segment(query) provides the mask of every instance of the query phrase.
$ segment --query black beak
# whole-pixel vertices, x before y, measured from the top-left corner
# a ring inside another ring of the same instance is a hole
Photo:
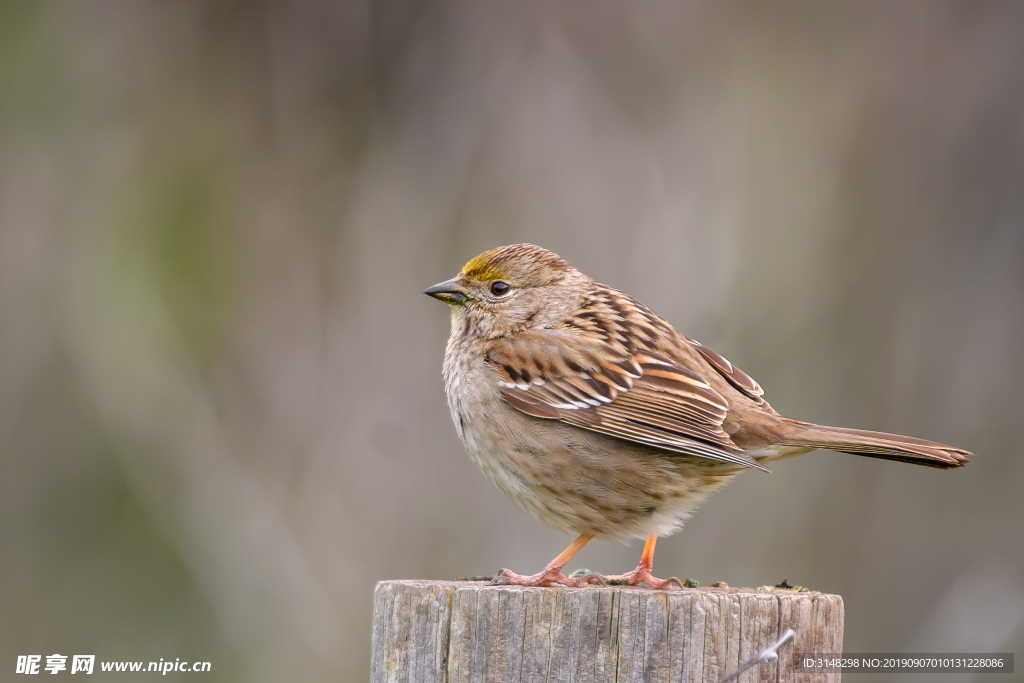
[[[424,290],[424,293],[446,303],[453,304],[460,304],[470,299],[467,292],[459,283],[459,278],[457,277],[435,285]]]

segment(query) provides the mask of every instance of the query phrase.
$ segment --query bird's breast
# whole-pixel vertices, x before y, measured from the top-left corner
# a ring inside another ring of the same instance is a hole
[[[473,434],[467,434],[467,427],[480,418],[488,409],[489,405],[500,400],[499,390],[486,365],[482,345],[473,340],[463,338],[454,331],[447,345],[443,367],[443,375],[448,403],[456,431],[469,449],[467,438],[473,439]]]

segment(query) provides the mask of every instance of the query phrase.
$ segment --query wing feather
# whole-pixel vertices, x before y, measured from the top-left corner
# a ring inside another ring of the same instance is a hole
[[[722,375],[737,389],[758,403],[763,403],[763,397],[764,391],[756,381],[721,355],[694,340],[688,340],[710,365]]]
[[[488,351],[487,359],[502,385],[502,396],[507,404],[522,412],[539,418],[552,419],[617,438],[671,452],[763,469],[734,443],[722,428],[728,409],[727,401],[694,372],[643,346],[626,347],[612,338],[599,339],[592,335],[568,334],[560,331],[540,330],[495,340]],[[643,337],[654,330],[647,324]]]

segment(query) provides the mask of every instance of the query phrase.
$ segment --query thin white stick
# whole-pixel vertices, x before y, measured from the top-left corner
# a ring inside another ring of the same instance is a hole
[[[738,678],[742,673],[763,661],[777,658],[777,651],[795,636],[795,632],[791,629],[787,628],[778,640],[760,653],[757,657],[751,659],[744,663],[734,672],[722,680],[720,683],[727,683]]]

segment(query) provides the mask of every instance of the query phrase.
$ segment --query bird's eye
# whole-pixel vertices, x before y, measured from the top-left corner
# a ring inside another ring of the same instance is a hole
[[[507,283],[503,281],[497,280],[490,285],[490,290],[494,295],[498,296],[502,296],[508,293],[511,287]]]

